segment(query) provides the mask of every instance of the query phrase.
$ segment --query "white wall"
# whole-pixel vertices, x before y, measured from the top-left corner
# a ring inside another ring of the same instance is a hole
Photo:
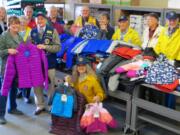
[[[7,0],[0,0],[0,6],[6,6],[6,4]]]

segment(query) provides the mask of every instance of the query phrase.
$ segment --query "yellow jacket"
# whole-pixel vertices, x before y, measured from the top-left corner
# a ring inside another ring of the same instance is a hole
[[[84,95],[88,103],[92,103],[93,102],[93,98],[96,96],[99,96],[101,101],[105,98],[105,95],[103,90],[101,86],[100,85],[99,81],[95,77],[91,75],[87,75],[86,79],[84,81],[75,83],[74,85],[75,89],[79,91],[80,93]]]
[[[26,32],[23,38],[24,41],[27,41],[28,40],[30,36],[31,29],[28,25],[26,28]]]
[[[175,31],[177,32],[173,33],[173,34],[170,38],[168,35],[168,28],[165,28],[161,33],[158,40],[157,44],[154,48],[154,52],[155,50],[156,54],[160,54],[161,53],[165,55],[168,59],[173,60],[180,60],[180,28]]]
[[[124,37],[123,41],[126,42],[131,43],[135,45],[141,46],[142,43],[139,35],[137,31],[129,27],[127,32]],[[120,40],[121,38],[121,30],[118,28],[115,32],[112,37],[112,40]]]
[[[82,16],[79,16],[75,21],[74,25],[75,24],[77,26],[83,27],[82,26]],[[96,19],[94,17],[90,16],[89,15],[88,23],[96,26],[97,24],[96,23]]]

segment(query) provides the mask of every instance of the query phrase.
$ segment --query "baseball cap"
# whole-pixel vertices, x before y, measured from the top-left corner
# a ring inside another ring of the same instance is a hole
[[[129,20],[128,19],[128,17],[124,15],[122,16],[120,16],[119,20],[118,18],[118,22],[125,21]]]
[[[46,15],[42,12],[38,12],[36,15],[36,17],[41,16],[45,18],[46,18]]]
[[[166,14],[166,18],[169,20],[174,20],[178,18],[178,16],[176,12],[175,11],[171,11]]]
[[[84,65],[88,63],[88,60],[84,57],[78,57],[76,61],[76,65]]]

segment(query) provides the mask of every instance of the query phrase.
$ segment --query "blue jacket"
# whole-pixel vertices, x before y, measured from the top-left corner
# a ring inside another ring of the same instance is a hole
[[[98,53],[106,53],[107,50],[110,46],[112,42],[111,40],[104,40],[90,39],[88,43],[84,48],[82,51],[82,53],[86,53],[93,54],[100,52]]]
[[[71,118],[73,114],[73,112],[77,111],[77,101],[76,92],[73,88],[63,85],[65,84],[60,84],[60,85],[55,91],[54,95],[51,99],[49,104],[52,104],[51,114],[55,115],[60,117]],[[65,94],[66,98],[65,102],[64,100],[63,102],[62,98]]]
[[[63,57],[63,56],[66,52],[67,56],[66,63],[66,68],[70,69],[71,67],[72,69],[73,63],[74,55],[71,51],[79,42],[83,41],[83,39],[78,37],[70,36],[71,37],[67,37],[67,39],[62,43],[62,47],[60,51],[57,53],[57,57],[61,57],[59,58]],[[62,41],[64,37],[63,38],[61,37],[60,37]]]

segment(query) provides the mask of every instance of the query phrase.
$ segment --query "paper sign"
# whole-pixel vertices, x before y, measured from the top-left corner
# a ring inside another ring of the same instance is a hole
[[[63,94],[62,93],[61,100],[63,102],[67,102],[67,95]]]

